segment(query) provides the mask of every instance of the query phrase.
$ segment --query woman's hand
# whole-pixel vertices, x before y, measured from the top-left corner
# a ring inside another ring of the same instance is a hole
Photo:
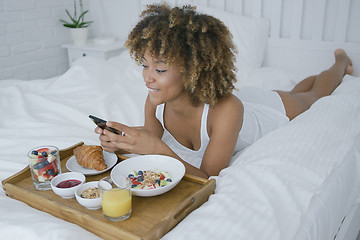
[[[94,133],[100,134],[99,138],[101,146],[102,146],[105,151],[110,152],[115,152],[119,150],[119,149],[116,148],[112,142],[111,144],[110,138],[106,135],[104,133],[105,130],[99,127],[96,127],[94,131],[96,132]]]
[[[107,126],[117,129],[119,131],[123,132],[124,135],[118,135],[111,132],[107,130],[104,130],[98,127],[95,130],[96,133],[101,134],[99,138],[102,146],[105,151],[112,152],[118,151],[122,152],[140,154],[158,154],[173,157],[181,161],[185,166],[187,172],[191,174],[200,176],[201,177],[208,178],[209,176],[207,173],[191,165],[180,158],[176,153],[172,151],[170,147],[165,144],[160,138],[149,130],[144,127],[129,127],[125,125],[115,122],[107,122]]]
[[[114,152],[114,151],[123,150],[127,152],[138,154],[154,154],[158,152],[160,147],[164,144],[159,138],[146,128],[142,127],[129,127],[123,124],[115,122],[107,121],[106,125],[115,129],[123,133],[123,135],[118,135],[106,130],[96,127],[95,132],[100,134],[99,138],[102,146],[105,151]]]

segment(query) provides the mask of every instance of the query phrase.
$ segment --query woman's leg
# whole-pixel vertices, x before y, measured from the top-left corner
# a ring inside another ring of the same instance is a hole
[[[308,77],[297,84],[289,93],[292,94],[299,92],[306,92],[311,90],[315,81],[315,80],[317,77],[317,75],[312,76]]]
[[[282,99],[287,115],[291,120],[303,112],[310,108],[313,103],[322,97],[330,95],[337,87],[341,82],[345,74],[352,74],[353,70],[352,66],[352,62],[343,49],[337,49],[334,53],[335,58],[335,62],[329,69],[324,71],[318,75],[309,77],[305,79],[297,85],[296,85],[294,89],[289,92],[281,91],[277,91]]]

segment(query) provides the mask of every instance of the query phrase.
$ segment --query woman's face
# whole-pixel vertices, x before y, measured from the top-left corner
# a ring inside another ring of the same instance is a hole
[[[185,97],[186,98],[188,97],[185,92],[179,68],[179,66],[174,65],[170,66],[166,64],[166,59],[154,59],[150,53],[147,50],[142,60],[143,71],[142,72],[144,80],[148,89],[148,95],[150,100],[152,104],[156,105],[164,103],[167,103],[178,100]]]

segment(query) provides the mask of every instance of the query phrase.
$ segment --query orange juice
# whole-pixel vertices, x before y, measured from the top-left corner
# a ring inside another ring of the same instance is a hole
[[[131,199],[132,199],[130,191],[127,189],[112,189],[104,192],[101,200],[102,210],[105,215],[109,217],[117,218],[125,215],[129,213],[131,209]]]

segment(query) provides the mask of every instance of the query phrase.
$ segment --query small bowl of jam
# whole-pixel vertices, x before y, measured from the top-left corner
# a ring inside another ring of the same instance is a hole
[[[51,180],[51,187],[54,192],[55,193],[63,198],[67,199],[74,198],[76,189],[82,185],[85,181],[85,175],[81,173],[75,172],[67,172],[58,175]]]

